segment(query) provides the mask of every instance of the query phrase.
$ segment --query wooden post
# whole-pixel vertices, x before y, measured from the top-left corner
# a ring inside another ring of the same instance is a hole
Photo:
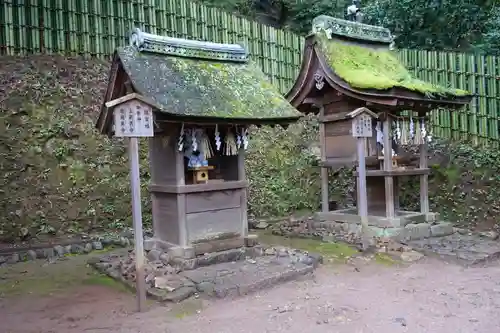
[[[134,137],[130,137],[128,146],[131,184],[132,204],[132,213],[134,230],[136,265],[136,280],[137,302],[138,311],[141,312],[145,310],[146,300],[146,288],[145,281],[144,260],[143,231],[141,205],[140,183],[139,168],[138,138]]]
[[[384,164],[384,171],[392,171],[392,146],[390,136],[391,121],[390,120],[389,115],[387,115],[383,123],[383,136]],[[385,193],[386,213],[386,217],[391,218],[395,217],[394,198],[394,185],[392,176],[385,176]]]
[[[188,237],[186,221],[186,194],[182,193],[177,193],[177,213],[179,224],[179,245],[183,247],[188,246]],[[176,179],[176,183],[179,187],[185,185],[184,155],[183,152],[178,150],[178,148],[175,148]]]
[[[135,244],[136,286],[138,311],[144,311],[146,303],[146,290],[144,264],[144,244],[141,204],[138,137],[154,137],[152,106],[142,101],[139,95],[132,93],[112,101],[106,102],[106,107],[113,108],[113,113],[114,135],[118,137],[128,137],[128,148],[130,173],[132,204],[132,212],[134,231]]]
[[[428,189],[428,176],[429,175],[425,174],[420,176],[420,207],[421,213],[429,213],[429,208]],[[419,167],[422,169],[428,167],[427,154],[427,143],[420,144],[420,156]]]
[[[358,213],[361,219],[362,233],[362,240],[363,250],[367,250],[370,245],[369,238],[368,214],[367,201],[366,174],[365,140],[365,137],[358,137],[357,140],[358,169]]]
[[[242,191],[241,202],[241,207],[242,233],[242,237],[248,237],[248,227],[247,204],[247,192],[248,188],[244,188]],[[238,154],[238,180],[246,180],[245,163],[245,149],[240,148]]]
[[[328,167],[321,166],[320,174],[321,180],[321,205],[323,214],[329,212],[329,196],[328,189],[329,185],[328,176]],[[321,122],[319,125],[319,133],[321,157],[322,162],[326,161],[325,133],[325,124]],[[324,106],[320,106],[320,117],[324,116]]]

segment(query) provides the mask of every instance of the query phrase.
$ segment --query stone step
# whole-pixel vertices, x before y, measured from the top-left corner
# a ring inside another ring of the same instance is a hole
[[[306,264],[302,262],[294,262],[293,258],[288,257],[266,256],[252,259],[228,263],[224,263],[203,267],[193,270],[181,272],[179,275],[183,276],[193,282],[198,292],[218,298],[234,297],[241,296],[285,282],[296,279],[309,273],[313,272],[314,268],[313,264]]]
[[[145,272],[145,279],[148,295],[156,300],[178,302],[183,300],[197,293],[220,298],[238,296],[243,295],[284,282],[298,278],[312,272],[317,265],[323,261],[321,256],[292,249],[282,248],[276,249],[272,247],[265,249],[261,247],[254,247],[261,255],[243,259],[239,256],[233,257],[234,261],[227,261],[198,266],[193,269],[183,270],[178,266],[173,266],[160,260],[149,261],[150,257],[146,255]],[[123,283],[134,290],[136,280],[135,255],[133,251],[120,250],[89,259],[89,263],[99,271]],[[223,252],[232,257],[235,252]],[[247,253],[242,249],[242,253]]]

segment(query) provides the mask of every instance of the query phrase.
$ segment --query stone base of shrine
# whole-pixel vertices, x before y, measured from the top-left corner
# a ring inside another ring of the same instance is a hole
[[[168,254],[172,258],[176,258],[179,260],[191,260],[196,258],[197,256],[209,253],[215,253],[235,249],[239,249],[245,247],[250,248],[258,244],[258,236],[252,234],[245,237],[237,236],[211,240],[191,244],[187,246],[180,246],[177,244],[170,243],[155,237],[145,240],[144,245],[145,250],[149,251],[153,249],[160,250]]]
[[[453,224],[446,222],[433,221],[435,222],[409,223],[402,227],[382,227],[369,225],[369,236],[384,239],[390,239],[402,243],[434,237],[441,237],[453,234],[454,230]],[[318,232],[323,231],[329,234],[334,238],[349,242],[356,242],[361,239],[362,231],[361,223],[352,222],[330,221],[320,221],[314,220],[309,223],[309,229]]]
[[[204,295],[218,298],[240,296],[284,282],[310,276],[313,271],[322,260],[320,256],[297,250],[281,247],[265,247],[257,244],[224,250],[208,252],[203,254],[196,254],[187,259],[187,254],[193,254],[192,250],[185,249],[181,251],[177,248],[168,247],[164,250],[158,246],[158,242],[153,240],[146,240],[145,244],[154,244],[154,247],[145,246],[145,260],[144,273],[148,296],[156,300],[178,302],[195,295]],[[109,253],[93,258],[89,262],[94,268],[134,289],[136,279],[135,254],[134,250],[122,250],[113,253]],[[181,253],[186,254],[184,257],[176,256]],[[252,242],[254,238],[250,237],[248,241]]]
[[[395,217],[389,218],[385,216],[385,212],[370,212],[368,219],[368,225],[381,228],[396,227],[404,227],[409,224],[422,223],[431,223],[439,220],[439,214],[435,213],[424,213],[398,210]],[[361,219],[356,208],[350,208],[328,212],[320,212],[316,213],[315,218],[316,221],[334,221],[348,223],[361,224]]]

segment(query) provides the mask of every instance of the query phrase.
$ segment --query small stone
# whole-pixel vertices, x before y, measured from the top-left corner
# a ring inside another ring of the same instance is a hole
[[[64,247],[60,245],[55,245],[53,249],[54,249],[56,255],[60,257],[64,256],[64,255],[66,252]]]
[[[196,285],[197,290],[202,293],[204,293],[210,296],[211,295],[213,295],[215,291],[215,284],[211,282],[207,281],[204,281]]]
[[[497,240],[499,237],[499,233],[495,231],[491,230],[493,231],[489,231],[481,232],[479,235],[482,237],[488,238],[492,240]]]
[[[39,259],[41,259],[45,258],[45,250],[43,249],[36,249],[35,251],[37,255],[38,260]]]
[[[146,284],[153,286],[155,286],[155,274],[153,273],[151,273],[147,275],[145,279]]]
[[[176,278],[172,276],[156,276],[154,279],[154,287],[160,289],[166,290],[170,292],[175,290],[183,286],[182,281],[181,279]]]
[[[258,245],[258,236],[253,234],[249,234],[251,235],[248,235],[245,241],[246,243],[245,245],[248,247],[253,247],[257,245]]]
[[[131,246],[130,245],[130,240],[128,238],[124,237],[120,237],[120,246],[125,247]]]
[[[255,228],[258,229],[266,229],[270,226],[269,225],[267,222],[261,221],[255,225]]]
[[[112,245],[114,243],[112,239],[108,237],[103,237],[105,238],[101,239],[101,242],[104,247]]]
[[[71,253],[71,251],[72,245],[68,245],[64,247],[65,253]]]
[[[20,260],[20,255],[17,253],[13,253],[7,261],[7,263],[12,264],[18,263]]]
[[[89,253],[92,252],[93,248],[91,243],[86,243],[84,246],[83,250],[85,253]]]
[[[93,249],[96,250],[103,250],[103,246],[102,242],[98,241],[94,241],[92,244]]]
[[[267,248],[264,252],[265,255],[274,255],[276,254],[276,250],[273,248]]]
[[[179,302],[188,298],[194,294],[196,293],[196,288],[193,286],[183,286],[171,292],[167,292],[164,296],[163,299],[164,301]]]
[[[247,262],[251,264],[255,264],[258,262],[256,260],[252,259],[247,259]]]
[[[468,230],[463,228],[459,228],[455,227],[454,230],[455,233],[460,233],[458,234],[465,235],[469,233],[469,231]]]
[[[416,251],[412,251],[414,250],[406,252],[401,253],[401,260],[402,260],[406,262],[412,262],[420,260],[424,255]]]
[[[316,266],[320,264],[323,264],[323,256],[321,254],[315,253],[308,253],[309,257],[312,258],[313,262],[313,265]]]
[[[27,252],[27,256],[26,256],[28,260],[35,260],[37,259],[37,255],[35,251],[31,250],[28,250]]]
[[[282,248],[280,250],[279,248],[278,255],[280,257],[285,257],[289,256],[289,254],[287,250],[288,249]]]
[[[1,265],[8,261],[8,258],[4,256],[0,256],[0,265]]]
[[[152,262],[152,261],[156,261],[160,260],[160,257],[162,253],[161,251],[156,249],[151,249],[147,254],[147,259]]]
[[[168,265],[170,261],[170,257],[167,253],[163,253],[159,256],[159,260],[165,265]]]
[[[145,251],[150,251],[154,248],[156,243],[154,239],[148,238],[150,239],[145,239],[143,245]]]
[[[307,255],[302,255],[300,258],[299,262],[300,262],[307,265],[313,265],[314,263],[313,259],[309,256]]]
[[[50,259],[54,257],[55,257],[55,253],[53,248],[48,248],[44,249],[44,254],[43,258],[47,258]]]
[[[401,326],[406,327],[407,325],[406,320],[403,318],[396,318],[393,320],[397,323],[401,324]]]
[[[72,245],[71,246],[71,253],[74,254],[81,254],[83,251],[84,250],[82,246],[78,244],[74,244]]]

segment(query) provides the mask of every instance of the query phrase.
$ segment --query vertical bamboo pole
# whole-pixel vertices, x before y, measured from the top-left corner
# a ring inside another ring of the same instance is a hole
[[[487,81],[486,94],[488,102],[487,104],[488,122],[488,137],[492,140],[495,145],[498,145],[499,135],[499,130],[497,112],[497,98],[498,94],[496,78],[496,68],[497,58],[493,56],[486,56],[486,62],[488,78]]]
[[[471,105],[470,103],[469,119],[468,123],[469,127],[468,133],[471,140],[473,144],[479,144],[478,131],[478,111],[477,98],[473,98]],[[467,58],[467,65],[468,63],[467,72],[467,78],[469,91],[474,94],[477,92],[477,88],[475,75],[474,75],[476,67],[476,57],[473,55],[469,55]]]
[[[13,3],[10,1],[3,1],[2,5],[3,7],[3,15],[2,19],[3,21],[0,25],[4,27],[4,41],[2,46],[5,51],[2,50],[2,54],[4,52],[8,55],[14,55],[15,51],[14,52],[15,45],[13,24],[14,26],[13,9]]]
[[[156,5],[156,11],[155,9],[156,15],[157,29],[157,33],[164,36],[168,35],[168,31],[167,26],[168,26],[167,19],[167,12],[166,8],[167,2],[165,1],[159,1]]]
[[[459,70],[458,79],[458,88],[468,90],[466,72],[467,68],[466,59],[466,54],[459,54],[458,59],[458,66]],[[469,125],[468,127],[468,114],[469,106],[465,106],[467,107],[460,111],[461,127],[461,139],[466,139],[467,137]]]
[[[188,31],[189,35],[191,35],[193,39],[198,40],[202,40],[202,37],[198,28],[199,5],[200,6],[201,5],[195,2],[191,2],[189,3],[188,12],[189,16],[188,27]]]
[[[76,10],[77,12],[76,4],[76,0],[69,0],[65,2],[66,6],[66,13],[68,26],[68,30],[67,39],[69,43],[69,52],[72,56],[78,52],[78,44],[77,27],[77,23]]]
[[[66,27],[64,23],[63,0],[53,0],[55,19],[55,26],[54,28],[56,37],[55,42],[55,47],[54,51],[61,54],[65,54],[68,47],[65,36],[65,29]]]
[[[476,83],[478,90],[477,104],[478,120],[478,142],[481,144],[486,144],[488,141],[488,100],[486,97],[486,86],[485,69],[487,65],[485,55],[476,55],[475,58],[475,74],[473,77]]]

